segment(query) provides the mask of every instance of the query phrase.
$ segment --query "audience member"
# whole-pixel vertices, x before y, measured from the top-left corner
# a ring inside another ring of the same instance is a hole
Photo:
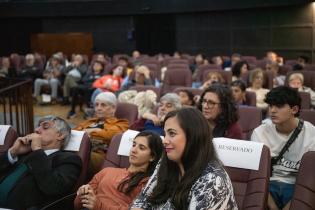
[[[288,80],[290,88],[294,88],[301,92],[306,92],[310,94],[311,99],[311,103],[314,108],[315,106],[315,92],[310,88],[303,85],[304,83],[304,78],[303,74],[299,73],[294,73],[290,75]]]
[[[31,79],[33,81],[41,76],[42,72],[42,70],[37,68],[35,65],[35,56],[32,54],[27,54],[25,57],[25,64],[17,74],[18,77],[25,79]]]
[[[238,80],[242,80],[244,75],[248,73],[249,69],[249,66],[247,62],[245,61],[240,61],[236,63],[232,68],[232,81]]]
[[[96,96],[100,93],[103,92],[113,92],[115,93],[120,90],[121,86],[123,82],[123,77],[125,76],[125,72],[123,67],[121,66],[114,66],[111,70],[109,74],[101,77],[93,82],[93,88],[95,88],[95,90],[92,95],[91,100],[91,101],[95,101]]]
[[[132,147],[130,150],[129,161],[130,165],[127,169],[123,168],[106,168],[97,173],[89,183],[80,187],[75,200],[75,209],[82,209],[82,207],[89,209],[106,210],[114,209],[127,210],[132,202],[140,192],[153,172],[163,152],[163,148],[162,139],[156,134],[152,132],[144,131],[136,135]]]
[[[35,130],[35,132],[18,138],[5,154],[0,157],[0,177],[2,177],[0,184],[0,206],[12,209],[38,209],[72,192],[81,172],[81,160],[79,156],[71,152],[67,152],[62,149],[69,143],[71,128],[62,118],[51,116],[46,116],[40,120],[39,125]]]
[[[11,65],[10,58],[8,57],[2,57],[1,61],[0,70],[0,77],[8,77],[12,78],[16,77],[16,73],[15,69],[11,67]]]
[[[293,70],[303,70],[305,66],[308,62],[309,61],[309,57],[305,56],[301,55],[303,56],[299,56],[297,60],[297,63],[293,66]]]
[[[182,107],[179,96],[177,94],[173,93],[168,93],[161,97],[160,100],[157,112],[157,114],[155,114],[148,112],[143,114],[142,119],[141,119],[137,121],[132,125],[129,127],[132,129],[141,131],[144,130],[154,131],[160,135],[164,135],[163,124],[164,119],[167,113],[171,111],[179,109]]]
[[[276,62],[271,61],[267,61],[266,65],[266,69],[267,71],[271,71],[273,76],[273,87],[281,86],[284,85],[285,80],[285,76],[283,75],[279,75],[279,64]]]
[[[147,184],[138,197],[133,203],[130,209],[179,209],[183,210],[190,209],[227,209],[234,210],[238,209],[234,196],[232,185],[228,175],[221,164],[216,157],[212,141],[212,134],[207,122],[200,112],[193,108],[185,108],[179,110],[170,112],[165,118],[165,124],[164,129],[166,134],[163,142],[166,153],[162,158]]]
[[[105,92],[98,94],[94,102],[95,112],[95,118],[92,118],[81,123],[73,129],[86,131],[89,135],[92,143],[92,149],[90,163],[90,167],[89,171],[91,176],[98,172],[101,168],[103,161],[105,157],[105,150],[108,146],[113,136],[116,134],[123,132],[128,129],[128,121],[124,119],[117,119],[114,115],[117,105],[117,101],[116,97],[113,93],[109,92]]]
[[[266,57],[267,61],[269,61],[278,63],[279,66],[282,66],[283,64],[283,58],[279,56],[274,52],[273,51],[269,51],[266,53]]]
[[[90,101],[92,93],[93,93],[94,89],[92,85],[95,80],[100,78],[103,74],[104,70],[104,65],[101,61],[95,60],[92,65],[92,69],[89,70],[84,76],[79,84],[71,89],[71,95],[72,99],[71,104],[71,109],[68,114],[67,118],[69,119],[75,117],[76,115],[75,111],[76,105],[80,104],[79,103],[79,96],[83,97],[87,107],[91,107]]]
[[[208,88],[210,86],[215,83],[219,83],[221,84],[225,83],[225,81],[222,75],[218,72],[214,71],[215,72],[209,72],[207,76],[207,79],[199,89],[204,90]]]
[[[182,106],[195,106],[194,94],[191,91],[183,89],[184,90],[180,90],[178,94],[179,95]]]
[[[146,66],[142,65],[141,65],[134,68],[135,73],[134,74],[132,73],[126,78],[127,82],[122,86],[122,90],[126,90],[130,88],[131,86],[140,85],[154,85],[153,80],[150,75],[150,71]]]
[[[237,105],[246,105],[246,87],[245,83],[241,80],[236,80],[231,83],[231,87],[232,93],[234,100]]]
[[[88,67],[84,62],[83,56],[79,54],[76,55],[75,54],[71,64],[69,66],[68,65],[63,73],[63,74],[65,77],[65,79],[63,85],[63,104],[65,105],[70,104],[69,97],[71,88],[76,87],[86,73],[88,69]]]
[[[59,54],[54,54],[51,58],[49,64],[43,73],[43,78],[38,78],[35,80],[34,87],[34,92],[33,97],[35,97],[39,103],[41,101],[39,97],[40,97],[40,95],[41,89],[43,85],[49,85],[51,89],[51,93],[52,101],[54,104],[57,100],[58,96],[58,87],[60,84],[61,79],[61,75],[64,70],[64,66],[62,64],[62,59]]]
[[[290,201],[292,197],[294,189],[294,185],[302,156],[307,151],[315,150],[315,144],[314,140],[315,132],[315,127],[309,122],[304,122],[298,118],[301,105],[301,99],[297,91],[288,87],[281,86],[271,90],[267,95],[265,101],[269,105],[270,119],[265,120],[259,127],[254,130],[251,139],[253,141],[261,142],[268,146],[271,152],[272,160],[272,175],[270,179],[268,206],[270,210],[279,209],[283,209],[288,210],[290,206]],[[293,144],[289,144],[292,140]],[[286,148],[285,145],[289,146]]]
[[[214,137],[224,137],[238,139],[242,139],[243,137],[241,128],[239,124],[237,123],[238,119],[238,114],[236,105],[233,99],[232,92],[227,86],[219,84],[214,84],[207,88],[202,94],[199,103],[198,107],[199,109],[207,120],[212,131]]]
[[[256,106],[263,109],[267,109],[268,105],[264,100],[266,95],[269,91],[268,89],[263,88],[264,76],[263,71],[260,69],[258,68],[251,71],[249,77],[249,81],[251,86],[246,89],[248,91],[255,92],[256,96]]]

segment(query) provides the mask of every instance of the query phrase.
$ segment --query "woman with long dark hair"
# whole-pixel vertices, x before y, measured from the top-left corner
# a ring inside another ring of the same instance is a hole
[[[215,153],[212,141],[212,134],[207,122],[199,110],[192,108],[184,108],[179,110],[173,111],[167,114],[164,125],[165,135],[163,142],[166,153],[162,155],[162,159],[156,168],[147,185],[134,202],[131,209],[160,209],[177,210],[196,209],[201,210],[216,209],[233,210],[237,209],[236,203],[231,182],[223,167],[217,159]]]
[[[225,85],[219,84],[213,84],[206,89],[202,94],[199,103],[198,107],[199,109],[207,120],[210,126],[213,130],[213,137],[224,137],[237,139],[241,139],[243,138],[241,126],[237,123],[238,119],[238,114],[236,105],[232,96],[231,89]]]
[[[77,196],[74,203],[75,205],[75,209],[79,209],[83,207],[89,209],[105,210],[128,209],[130,204],[139,193],[144,185],[145,185],[148,179],[152,174],[160,158],[163,151],[163,147],[161,137],[154,133],[149,131],[143,131],[138,134],[133,141],[133,144],[130,153],[129,159],[130,165],[128,169],[118,168],[106,168],[97,173],[89,183],[80,187],[77,193]]]

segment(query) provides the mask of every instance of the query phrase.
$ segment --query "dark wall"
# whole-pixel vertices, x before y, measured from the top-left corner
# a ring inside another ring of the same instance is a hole
[[[150,0],[137,0],[131,1],[109,0],[107,1],[73,2],[47,3],[0,3],[0,26],[1,30],[0,37],[0,55],[6,55],[12,52],[25,53],[30,51],[30,34],[38,33],[89,32],[93,34],[94,42],[94,51],[104,51],[110,54],[117,53],[129,53],[138,46],[136,42],[131,35],[132,30],[136,28],[136,21],[139,16],[145,17],[144,13],[153,14],[157,18],[172,15],[174,29],[168,29],[174,33],[174,43],[171,47],[183,52],[192,53],[202,52],[209,55],[220,54],[228,55],[234,52],[262,57],[267,50],[274,50],[285,57],[293,58],[300,54],[306,54],[314,59],[315,33],[314,8],[313,4],[301,4],[302,0],[287,1],[281,0],[277,1],[247,0],[242,1],[216,0],[203,1],[199,0],[192,1],[184,0],[162,0],[158,1]],[[148,46],[154,46],[154,51],[158,51],[159,41],[151,40]],[[289,6],[279,6],[285,4]],[[142,28],[147,26],[143,24]]]
[[[115,17],[108,16],[104,17],[97,17],[79,18],[75,17],[69,18],[46,18],[42,19],[42,33],[53,33],[76,32],[87,32],[93,34],[94,49],[92,50],[95,52],[103,51],[110,54],[121,52],[128,53],[132,52],[135,48],[135,41],[128,39],[128,34],[133,28],[133,20],[131,16],[119,16]]]
[[[177,16],[177,46],[180,51],[193,53],[202,52],[211,55],[219,54],[228,55],[234,52],[249,55],[264,56],[265,52],[269,50],[274,50],[283,56],[289,58],[294,58],[301,54],[305,54],[313,58],[314,50],[314,19],[313,21],[314,8],[312,4],[308,4],[303,6],[294,6],[267,8],[251,9],[215,12],[183,14]]]

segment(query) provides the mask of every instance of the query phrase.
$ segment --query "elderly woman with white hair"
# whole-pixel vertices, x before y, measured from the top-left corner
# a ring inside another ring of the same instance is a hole
[[[304,86],[304,77],[302,73],[294,73],[290,75],[288,81],[290,87],[293,88],[298,89],[299,92],[306,92],[310,94],[311,99],[311,103],[314,108],[315,106],[315,93],[311,88]]]
[[[105,148],[109,145],[112,138],[115,134],[121,133],[128,129],[129,124],[127,120],[123,119],[117,119],[114,115],[117,105],[117,100],[115,95],[111,92],[104,92],[97,95],[94,104],[95,113],[95,117],[87,120],[81,123],[73,129],[78,130],[86,131],[89,135],[91,139],[92,143],[92,150],[90,164],[90,171],[93,175],[100,170],[102,166],[103,161],[105,157]]]
[[[173,93],[168,93],[161,97],[158,106],[157,114],[152,114],[154,113],[147,112],[142,115],[142,119],[141,119],[129,127],[132,129],[141,131],[143,130],[147,130],[152,131],[164,136],[164,131],[162,123],[163,122],[166,115],[171,111],[177,110],[181,108],[182,108],[180,98],[177,94]]]

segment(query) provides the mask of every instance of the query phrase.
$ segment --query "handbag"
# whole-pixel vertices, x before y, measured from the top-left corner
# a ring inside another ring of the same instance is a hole
[[[271,165],[270,176],[272,176],[273,168],[274,165],[282,158],[284,153],[288,150],[292,143],[295,141],[302,129],[304,124],[304,121],[301,119],[299,119],[299,121],[298,125],[295,129],[293,133],[290,137],[289,139],[281,150],[278,156],[274,157],[271,158]]]

